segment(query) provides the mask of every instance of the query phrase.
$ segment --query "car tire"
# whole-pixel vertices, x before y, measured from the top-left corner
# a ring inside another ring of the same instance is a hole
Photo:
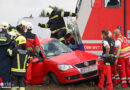
[[[54,83],[58,85],[62,85],[61,84],[58,79],[54,73],[51,73],[50,75]]]
[[[43,85],[49,85],[51,82],[51,80],[49,76],[47,76],[49,75],[45,76],[43,83]]]

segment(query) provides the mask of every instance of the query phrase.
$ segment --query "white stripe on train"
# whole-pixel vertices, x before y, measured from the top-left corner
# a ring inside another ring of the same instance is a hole
[[[95,44],[99,44],[102,43],[102,40],[82,40],[83,43]]]

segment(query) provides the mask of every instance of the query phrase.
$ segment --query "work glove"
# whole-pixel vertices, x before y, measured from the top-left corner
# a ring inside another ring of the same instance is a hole
[[[42,27],[42,24],[40,23],[37,24],[39,25],[37,26]]]

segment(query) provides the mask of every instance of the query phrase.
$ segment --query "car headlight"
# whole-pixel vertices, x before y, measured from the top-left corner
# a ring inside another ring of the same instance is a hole
[[[72,65],[60,64],[62,65],[58,65],[58,69],[64,71],[68,70],[69,69],[73,68],[73,66]]]

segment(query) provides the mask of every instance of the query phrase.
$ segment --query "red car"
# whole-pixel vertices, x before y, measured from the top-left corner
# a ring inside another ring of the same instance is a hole
[[[36,53],[36,58],[32,59],[32,62],[31,69],[28,68],[27,73],[27,78],[26,82],[32,84],[40,84],[44,83],[46,79],[48,76],[52,78],[53,79],[55,83],[60,84],[69,83],[78,81],[86,79],[97,76],[98,75],[97,71],[98,67],[98,64],[97,55],[96,55],[82,51],[79,50],[73,51],[65,45],[57,40],[55,39],[50,38],[48,39],[44,39],[40,40],[40,45]],[[29,78],[28,80],[28,76],[31,76],[30,80]]]

